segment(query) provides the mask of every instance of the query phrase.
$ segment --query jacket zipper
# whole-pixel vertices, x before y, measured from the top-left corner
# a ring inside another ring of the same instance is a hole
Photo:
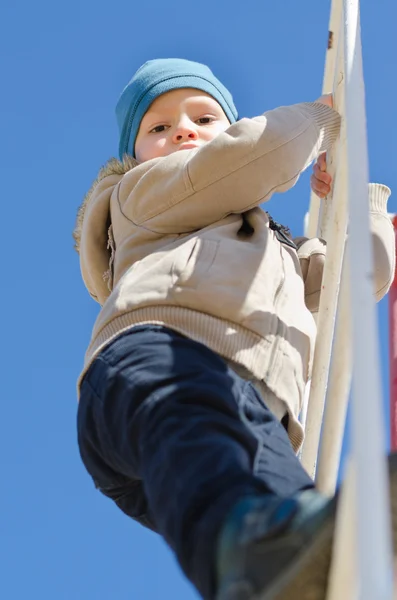
[[[266,213],[269,220],[269,228],[275,232],[276,237],[280,243],[283,243],[296,250],[297,250],[297,247],[291,238],[287,234],[284,227],[274,220],[269,213]]]
[[[284,231],[277,229],[275,231],[277,239],[282,243],[283,243],[296,250],[297,250],[297,247],[293,241],[286,235]]]

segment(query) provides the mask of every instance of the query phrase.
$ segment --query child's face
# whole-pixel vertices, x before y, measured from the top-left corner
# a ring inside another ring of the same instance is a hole
[[[173,90],[158,97],[149,108],[141,122],[135,145],[135,156],[140,163],[155,158],[166,156],[176,151],[199,147],[215,138],[220,133],[228,128],[230,124],[223,110],[216,100],[206,93],[195,89],[183,88],[184,89]]]

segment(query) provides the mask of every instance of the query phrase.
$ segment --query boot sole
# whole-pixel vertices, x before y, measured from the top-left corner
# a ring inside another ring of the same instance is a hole
[[[250,596],[250,600],[326,600],[328,578],[332,556],[336,509],[324,524],[315,540],[308,547],[294,564],[283,573],[282,577],[265,592]],[[390,499],[392,524],[394,555],[397,551],[397,453],[389,457],[389,471]]]

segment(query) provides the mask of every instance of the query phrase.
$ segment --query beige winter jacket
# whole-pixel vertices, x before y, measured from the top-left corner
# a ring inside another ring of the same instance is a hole
[[[319,103],[304,103],[267,112],[263,116],[239,121],[202,148],[177,152],[169,156],[139,164],[130,158],[121,163],[113,159],[101,172],[80,209],[75,235],[83,279],[90,293],[102,306],[93,331],[80,380],[96,355],[114,338],[133,326],[150,323],[162,324],[206,345],[258,381],[266,383],[290,417],[289,436],[296,450],[304,437],[298,419],[306,383],[310,375],[316,329],[311,312],[318,307],[325,247],[321,241],[300,239],[298,252],[276,231],[270,229],[268,216],[259,206],[277,192],[286,191],[294,185],[300,174],[320,152],[328,149],[338,136],[340,119],[335,111]],[[392,280],[394,260],[393,231],[386,212],[387,188],[373,188],[371,203],[372,224],[376,237],[375,292],[379,298],[387,291]]]

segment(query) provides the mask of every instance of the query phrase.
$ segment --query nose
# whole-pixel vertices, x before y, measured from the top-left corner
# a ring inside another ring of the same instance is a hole
[[[194,123],[187,119],[186,120],[180,121],[175,129],[173,136],[173,143],[182,143],[186,141],[193,141],[198,139],[198,134],[194,126]]]

